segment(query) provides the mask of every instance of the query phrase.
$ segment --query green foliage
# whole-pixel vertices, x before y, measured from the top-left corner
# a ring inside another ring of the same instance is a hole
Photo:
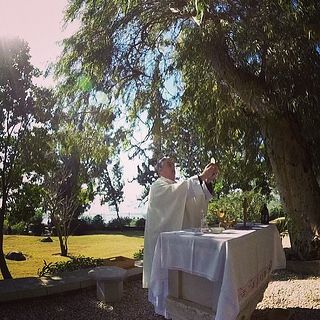
[[[73,221],[71,225],[72,235],[83,235],[92,233],[95,229],[92,223],[92,219],[88,217],[83,217],[79,219]]]
[[[31,217],[30,222],[28,225],[28,232],[29,230],[32,234],[33,235],[39,236],[43,234],[44,233],[45,225],[42,223],[43,219],[43,213],[41,210],[37,210],[35,214]]]
[[[169,6],[164,4],[139,1],[123,9],[117,1],[110,1],[107,7],[102,7],[101,3],[86,2],[80,1],[77,6],[71,6],[66,16],[72,20],[78,13],[82,18],[82,28],[65,42],[65,52],[56,69],[57,74],[68,75],[69,82],[64,84],[69,88],[76,87],[77,79],[90,71],[91,82],[96,89],[108,91],[110,98],[116,96],[119,101],[125,100],[128,109],[126,114],[133,127],[143,114],[150,129],[146,138],[152,138],[153,142],[147,156],[142,145],[133,143],[135,155],[140,155],[145,161],[139,168],[137,180],[142,185],[147,186],[142,198],[146,196],[149,187],[156,177],[153,167],[160,156],[166,154],[175,156],[185,175],[197,173],[208,161],[212,155],[218,160],[224,177],[223,192],[227,193],[229,189],[241,188],[247,191],[252,179],[267,191],[270,184],[270,169],[267,162],[263,143],[255,119],[243,109],[243,104],[231,102],[233,97],[227,94],[227,85],[221,81],[217,84],[209,64],[203,60],[202,49],[203,33],[191,23],[181,23],[179,16],[194,16],[201,24],[212,4],[208,1],[187,1],[184,5],[175,1]],[[95,38],[94,53],[91,46],[83,45],[83,38],[91,39],[93,30],[96,35],[97,27],[102,32]],[[179,109],[174,110],[180,101],[184,102]],[[136,45],[130,45],[138,39],[142,40]],[[157,12],[159,16],[156,20],[152,12]],[[102,84],[100,78],[102,74],[106,74]],[[126,63],[130,56],[130,66]],[[69,69],[76,64],[77,68]]]
[[[109,221],[107,225],[107,227],[112,228],[121,229],[121,228],[126,226],[129,227],[132,219],[129,217],[118,217],[120,218],[115,218]]]
[[[38,187],[32,186],[41,184],[41,175],[51,164],[48,155],[51,151],[50,144],[51,139],[50,132],[51,127],[50,120],[55,117],[54,106],[55,100],[50,90],[37,87],[33,84],[33,80],[39,73],[30,63],[29,48],[26,42],[19,39],[1,39],[0,44],[0,155],[1,168],[0,175],[0,193],[2,201],[0,212],[0,237],[3,237],[3,223],[5,216],[11,223],[17,223],[21,220],[27,221],[33,214],[39,203]],[[10,278],[11,276],[4,259],[0,259],[1,272],[5,278]]]
[[[92,218],[92,222],[91,222],[94,227],[94,228],[99,229],[104,229],[105,225],[105,223],[103,217],[100,215],[96,215]]]
[[[139,249],[137,252],[136,251],[133,255],[133,258],[136,260],[143,260],[144,254],[144,248]]]
[[[223,220],[233,224],[238,222],[243,221],[243,203],[245,198],[248,204],[248,221],[253,222],[260,222],[260,209],[262,205],[266,201],[264,196],[259,193],[251,191],[247,192],[236,191],[229,194],[218,199],[214,199],[209,203],[208,212],[206,219],[209,225],[214,225],[219,223],[219,212],[222,211],[224,212],[224,216]]]
[[[77,218],[79,206],[78,194],[75,190],[76,188],[76,184],[74,180],[74,167],[67,169],[63,165],[55,168],[57,169],[53,172],[48,172],[45,176],[45,180],[43,184],[44,192],[44,206],[49,214],[51,222],[55,228],[55,231],[59,239],[61,254],[63,256],[67,256],[68,252],[68,239],[72,232],[71,228],[72,222]]]
[[[31,223],[38,224],[42,223],[43,219],[43,214],[42,210],[36,210],[35,214],[34,214],[30,220]]]
[[[40,277],[47,276],[51,276],[59,274],[63,272],[66,272],[73,271],[81,269],[92,268],[103,265],[103,259],[89,257],[85,257],[81,256],[74,257],[70,256],[71,260],[52,263],[53,262],[47,263],[44,259],[44,265],[42,269],[38,269],[38,276]]]
[[[140,218],[135,221],[135,226],[138,227],[145,227],[146,219],[144,218]]]
[[[104,91],[117,107],[126,105],[126,119],[131,121],[131,131],[142,121],[147,128],[147,137],[141,141],[132,141],[132,154],[155,161],[162,154],[175,155],[184,175],[197,174],[213,155],[217,160],[221,169],[219,185],[219,196],[226,195],[231,191],[238,189],[249,192],[257,190],[268,197],[276,181],[283,200],[285,211],[296,217],[292,221],[303,229],[294,244],[309,242],[307,246],[301,245],[299,250],[313,251],[300,256],[319,257],[320,242],[318,236],[320,228],[319,217],[316,207],[320,198],[319,178],[320,136],[319,131],[320,53],[318,25],[320,8],[320,1],[249,1],[245,0],[217,2],[209,0],[163,1],[138,0],[125,5],[123,1],[112,0],[107,3],[90,0],[83,0],[71,5],[66,17],[71,20],[80,17],[81,27],[78,32],[64,42],[64,52],[56,71],[63,76],[63,87],[66,92],[74,92],[82,76],[89,77],[92,88],[91,92]],[[139,173],[139,182],[150,184],[154,178],[150,162],[146,161]],[[296,150],[286,149],[287,141],[291,141]],[[83,97],[84,93],[77,90],[76,98]],[[317,244],[310,243],[311,239],[317,239]],[[272,177],[271,164],[276,178]]]
[[[11,234],[20,235],[25,234],[26,232],[27,226],[25,222],[19,222],[11,226]]]
[[[118,158],[114,163],[110,163],[110,167],[107,163],[103,167],[103,171],[100,177],[100,183],[98,189],[98,191],[101,197],[101,205],[106,203],[116,211],[118,217],[119,219],[119,205],[123,200],[123,190],[124,184],[122,180],[122,167]]]
[[[10,205],[10,212],[8,215],[8,219],[12,225],[20,221],[29,222],[35,222],[32,220],[37,219],[36,217],[40,215],[39,219],[42,218],[42,212],[38,213],[42,203],[43,190],[41,186],[33,183],[22,183],[19,189],[15,194],[15,198]]]
[[[281,204],[280,200],[275,200],[270,202],[268,207],[269,209],[270,220],[273,220],[282,217],[286,216],[285,215],[282,204]]]

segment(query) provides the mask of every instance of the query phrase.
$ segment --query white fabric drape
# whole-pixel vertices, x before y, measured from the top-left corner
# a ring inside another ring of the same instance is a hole
[[[263,287],[267,281],[272,270],[282,269],[286,268],[286,260],[279,233],[275,225],[253,225],[251,230],[227,230],[220,234],[205,233],[201,235],[186,231],[165,232],[160,235],[156,247],[149,286],[148,299],[154,305],[156,313],[167,317],[166,300],[169,292],[168,287],[168,270],[179,270],[208,279],[214,283],[212,287],[212,307],[214,320],[235,320],[241,310]]]
[[[204,182],[201,186],[197,175],[186,180],[179,182],[175,182],[169,179],[161,177],[154,182],[150,189],[144,238],[143,284],[143,288],[148,288],[151,271],[154,252],[158,237],[161,232],[181,230],[183,228],[200,227],[201,216],[206,213],[209,199],[212,197]]]

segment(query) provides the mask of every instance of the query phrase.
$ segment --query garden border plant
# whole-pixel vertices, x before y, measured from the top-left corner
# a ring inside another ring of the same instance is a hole
[[[39,268],[37,273],[39,277],[56,275],[65,272],[73,271],[81,269],[91,268],[99,266],[101,266],[104,264],[104,260],[100,258],[96,258],[80,256],[74,257],[75,256],[70,256],[71,260],[52,263],[47,263],[44,259],[44,265],[41,270]]]

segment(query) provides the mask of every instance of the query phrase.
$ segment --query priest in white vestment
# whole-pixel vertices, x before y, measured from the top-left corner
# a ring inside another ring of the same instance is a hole
[[[211,163],[207,165],[201,174],[180,182],[175,182],[175,166],[173,161],[169,158],[164,157],[157,163],[157,170],[159,177],[152,185],[150,189],[147,211],[147,216],[144,237],[143,283],[143,288],[148,288],[150,277],[154,252],[158,237],[161,232],[173,231],[196,227],[200,227],[201,223],[201,217],[206,213],[209,201],[211,197],[210,183],[214,180],[218,172],[218,166]]]

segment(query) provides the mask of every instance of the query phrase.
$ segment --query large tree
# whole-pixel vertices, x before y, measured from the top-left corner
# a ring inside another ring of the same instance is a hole
[[[29,47],[26,42],[18,39],[0,39],[0,161],[0,194],[1,198],[0,215],[0,268],[4,279],[11,278],[5,259],[3,249],[3,229],[4,219],[9,213],[8,208],[12,209],[10,213],[14,213],[14,207],[19,205],[17,200],[29,180],[35,181],[40,174],[47,170],[51,163],[46,159],[46,155],[50,149],[50,137],[48,133],[49,121],[52,117],[53,103],[51,91],[37,87],[33,83],[33,77],[39,73],[30,63]]]
[[[122,179],[122,172],[119,159],[113,164],[111,163],[106,163],[103,171],[101,175],[100,180],[98,191],[101,197],[101,204],[107,204],[115,210],[117,215],[118,220],[120,221],[119,210],[119,206],[123,199],[123,187],[124,185]]]
[[[65,187],[72,176],[72,172],[63,165],[57,166],[53,172],[49,172],[45,176],[45,180],[43,185],[44,191],[44,207],[47,211],[51,221],[56,230],[60,246],[61,256],[68,256],[68,241],[69,237],[72,232],[71,225],[76,216],[79,205],[78,195],[74,192],[67,192]]]
[[[305,1],[202,0],[120,1],[79,0],[70,4],[66,14],[69,21],[80,17],[82,23],[79,32],[65,42],[64,63],[79,74],[85,74],[93,80],[94,86],[126,102],[129,111],[137,116],[155,107],[151,93],[159,93],[164,100],[169,101],[166,115],[170,115],[170,109],[181,102],[185,105],[188,100],[195,103],[196,116],[201,118],[206,115],[203,128],[215,134],[220,131],[222,125],[231,127],[235,139],[245,142],[236,130],[240,125],[238,120],[252,122],[251,142],[258,141],[265,149],[270,162],[285,210],[290,218],[290,232],[292,248],[300,259],[320,259],[320,215],[318,205],[320,200],[319,175],[319,115],[320,55],[319,32],[320,4],[317,0]],[[216,105],[209,105],[199,96],[205,87],[204,97],[216,96]],[[173,87],[174,79],[182,89],[172,93],[168,88]],[[242,143],[240,152],[253,150]],[[199,77],[201,67],[205,72],[205,77]],[[185,101],[178,93],[184,93]],[[249,129],[242,132],[249,135]],[[226,121],[228,117],[235,121]],[[203,102],[203,109],[198,103]]]

